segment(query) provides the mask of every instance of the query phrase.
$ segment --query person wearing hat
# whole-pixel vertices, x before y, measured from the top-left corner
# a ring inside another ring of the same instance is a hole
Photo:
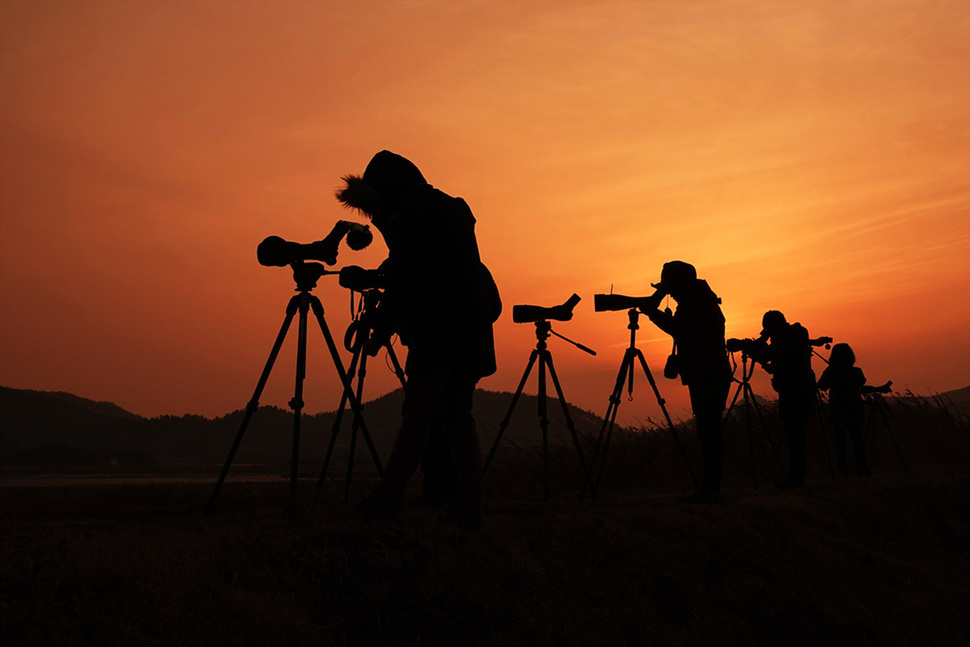
[[[725,345],[725,320],[719,305],[721,301],[704,280],[698,279],[696,269],[690,264],[680,261],[670,261],[663,266],[659,283],[652,285],[657,290],[650,301],[657,306],[642,309],[643,313],[662,330],[673,337],[675,351],[667,366],[674,364],[682,383],[688,387],[697,433],[702,447],[703,475],[699,490],[686,501],[720,503],[723,465],[722,417],[729,391],[732,373]],[[672,314],[669,309],[661,311],[658,306],[663,297],[670,295],[678,305]],[[665,369],[665,376],[672,377],[669,371]]]
[[[480,524],[481,490],[481,458],[472,407],[473,394],[478,380],[496,371],[492,325],[502,308],[496,285],[481,260],[475,233],[475,218],[464,200],[450,196],[430,185],[412,161],[386,150],[373,156],[362,176],[347,175],[337,194],[338,201],[368,217],[384,238],[389,253],[381,268],[386,284],[379,306],[370,347],[377,348],[396,333],[408,348],[405,370],[407,376],[401,426],[377,488],[356,506],[355,515],[367,521],[396,523],[409,478],[439,445],[428,441],[435,429],[442,429],[450,450],[451,466],[454,476],[454,503],[439,520],[471,530]]]
[[[785,436],[790,448],[789,472],[777,486],[783,488],[801,488],[805,483],[807,456],[807,428],[808,418],[817,411],[817,389],[816,378],[811,363],[813,343],[827,339],[811,340],[807,329],[798,323],[789,323],[780,311],[770,310],[763,315],[761,339],[768,341],[764,356],[760,362],[765,370],[771,375],[771,383],[778,396],[778,410],[784,429]]]

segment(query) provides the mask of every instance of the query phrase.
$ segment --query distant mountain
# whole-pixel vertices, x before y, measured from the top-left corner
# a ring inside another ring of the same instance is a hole
[[[94,401],[63,392],[44,392],[0,387],[0,468],[27,467],[67,469],[77,467],[141,468],[155,466],[217,465],[223,463],[245,414],[243,409],[212,419],[193,415],[144,418],[111,403]],[[293,412],[267,405],[253,415],[233,464],[280,466],[289,463],[292,443]],[[403,392],[399,389],[364,404],[364,421],[382,462],[386,460],[399,427]],[[521,395],[503,437],[502,447],[533,447],[542,441],[536,396]],[[474,407],[484,453],[491,449],[512,399],[511,393],[478,390]],[[332,436],[336,411],[301,417],[301,464],[321,464]],[[558,399],[548,398],[549,443],[560,446],[573,446]],[[603,421],[598,415],[568,405],[569,414],[587,446],[597,437]],[[970,387],[933,395],[958,416],[970,417]],[[348,460],[352,415],[348,409],[344,415],[335,446],[335,465]],[[358,465],[370,463],[362,433],[357,438]]]
[[[60,399],[74,404],[92,413],[101,415],[129,420],[136,420],[141,418],[141,417],[124,409],[113,403],[105,401],[96,401],[81,397],[68,393],[60,391],[52,392],[47,392],[28,390],[23,390],[22,393],[49,398]],[[9,390],[5,387],[0,387],[3,390]]]
[[[61,392],[43,392],[0,387],[0,467],[128,467],[222,464],[246,412],[239,410],[214,419],[191,415],[144,418],[108,402],[98,402]],[[286,465],[290,459],[294,415],[290,411],[267,405],[258,409],[249,423],[234,464]],[[364,404],[364,421],[382,462],[386,460],[400,424],[403,391],[399,389]],[[510,393],[477,391],[475,410],[484,452],[490,450],[513,397]],[[537,397],[521,395],[502,441],[517,446],[532,446],[541,442]],[[336,411],[301,417],[301,463],[322,461],[331,438]],[[571,446],[572,440],[565,425],[562,405],[552,397],[547,402],[550,444]],[[600,417],[570,405],[568,410],[577,431],[588,439],[596,438],[601,425]],[[335,461],[346,461],[350,446],[352,413],[345,411],[335,447]],[[368,461],[362,433],[357,438],[357,455]]]
[[[940,398],[949,405],[952,410],[958,415],[966,417],[970,417],[970,386],[939,394]]]

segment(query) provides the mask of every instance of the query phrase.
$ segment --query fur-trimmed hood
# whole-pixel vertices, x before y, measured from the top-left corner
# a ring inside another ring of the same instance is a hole
[[[371,218],[385,214],[407,193],[416,188],[429,186],[419,169],[410,160],[384,149],[375,155],[368,164],[362,176],[348,175],[343,177],[344,185],[337,190],[336,197],[344,206],[356,209]]]

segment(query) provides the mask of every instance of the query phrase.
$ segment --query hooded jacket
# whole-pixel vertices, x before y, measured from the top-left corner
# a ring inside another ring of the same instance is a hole
[[[372,158],[362,177],[345,176],[345,186],[337,192],[337,200],[369,217],[384,239],[389,251],[387,260],[381,265],[387,283],[378,312],[379,319],[408,346],[407,372],[445,366],[467,369],[477,377],[489,375],[496,371],[492,323],[497,318],[496,305],[500,309],[497,290],[481,260],[474,229],[476,220],[464,200],[449,196],[428,183],[415,165],[404,157],[383,150]]]

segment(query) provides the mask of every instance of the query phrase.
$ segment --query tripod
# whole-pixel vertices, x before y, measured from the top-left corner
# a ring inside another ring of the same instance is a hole
[[[902,465],[907,474],[911,477],[912,475],[907,465],[891,427],[887,413],[888,407],[884,402],[881,393],[876,392],[869,394],[866,400],[872,407],[866,426],[865,435],[863,441],[864,446],[868,440],[869,448],[869,461],[868,470],[871,471],[873,457],[875,430],[875,418],[878,413],[892,441]]]
[[[749,358],[747,352],[742,352],[742,375],[737,388],[722,422],[722,429],[725,429],[739,396],[743,393],[746,417],[746,424],[749,441],[749,449],[751,457],[753,485],[756,490],[758,486],[752,426],[751,411],[753,407],[757,415],[758,419],[765,434],[774,457],[772,464],[776,461],[780,462],[775,445],[772,440],[759,405],[750,385],[750,380],[755,368],[755,362],[752,361],[749,369],[748,362]]]
[[[236,453],[252,416],[259,406],[259,400],[282,346],[294,316],[299,313],[299,326],[296,370],[295,393],[288,405],[294,412],[293,425],[289,505],[284,514],[295,519],[296,509],[296,496],[301,416],[304,405],[303,396],[303,386],[306,374],[307,325],[308,313],[311,309],[319,324],[343,387],[344,398],[349,400],[354,410],[356,422],[367,436],[366,426],[361,415],[362,407],[357,397],[352,391],[350,382],[325,319],[323,307],[318,297],[310,293],[322,275],[337,273],[325,270],[321,264],[297,261],[291,264],[298,292],[288,303],[284,320],[253,394],[246,408],[246,412],[210,499],[205,507],[206,515],[214,510],[217,497],[227,476]]]
[[[613,391],[609,399],[609,405],[602,424],[592,458],[591,467],[596,476],[591,492],[592,498],[596,498],[602,476],[607,453],[620,403],[623,389],[626,383],[629,399],[633,400],[634,360],[638,360],[647,379],[651,386],[657,401],[689,472],[696,488],[697,480],[665,405],[665,401],[662,397],[642,352],[636,346],[636,332],[639,328],[638,321],[640,313],[637,308],[632,308],[628,311],[630,336],[630,345],[626,350],[622,359]],[[596,473],[598,459],[600,468]]]
[[[589,471],[580,445],[578,436],[567,406],[553,363],[551,354],[547,347],[546,341],[551,333],[574,345],[585,352],[595,355],[595,351],[566,338],[552,330],[549,321],[544,319],[535,320],[537,344],[531,355],[524,373],[514,394],[508,410],[500,424],[496,438],[483,468],[483,474],[487,470],[513,414],[516,405],[535,363],[539,360],[538,385],[538,410],[539,422],[542,432],[544,500],[550,500],[548,460],[548,428],[546,382],[547,369],[552,380],[560,402],[567,427],[572,437],[584,473],[585,485],[593,489]]]
[[[346,349],[352,352],[352,358],[348,368],[349,380],[352,384],[356,377],[356,400],[363,403],[363,392],[368,356],[366,345],[373,327],[374,314],[381,295],[378,289],[370,289],[362,292],[360,307],[354,320],[348,328],[344,343]],[[317,486],[317,500],[324,485],[330,463],[335,447],[343,416],[349,401],[348,392],[344,391],[331,432],[331,437]],[[349,492],[352,479],[357,436],[361,418],[356,415],[352,423],[347,471],[345,476],[344,503],[349,502]],[[405,374],[390,343],[386,343],[381,345],[386,349],[396,375],[403,388],[405,384]],[[383,473],[383,468],[372,440],[365,430],[364,437],[379,474]]]

